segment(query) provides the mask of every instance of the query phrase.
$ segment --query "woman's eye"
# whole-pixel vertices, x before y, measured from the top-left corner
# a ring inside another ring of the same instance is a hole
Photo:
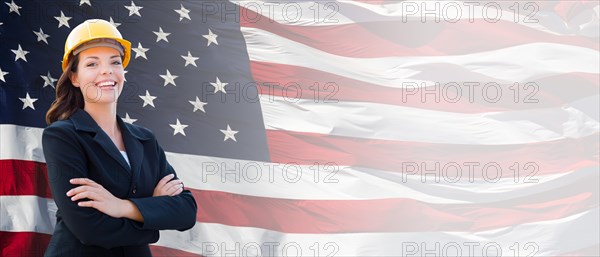
[[[113,64],[118,65],[122,64],[121,63],[120,61],[114,61]]]
[[[90,63],[85,66],[90,67],[97,65],[96,64],[96,63]]]

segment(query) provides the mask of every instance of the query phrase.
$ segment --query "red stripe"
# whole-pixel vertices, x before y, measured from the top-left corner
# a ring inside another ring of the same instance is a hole
[[[558,190],[553,193],[568,194],[557,200],[550,200],[557,197],[546,193],[521,199],[510,204],[499,202],[489,206],[427,204],[410,199],[358,200],[335,201],[319,200],[292,200],[256,197],[213,191],[192,190],[199,207],[197,218],[199,222],[217,223],[235,226],[257,227],[291,233],[332,233],[355,232],[418,231],[478,231],[530,222],[555,219],[577,213],[583,210],[598,206],[598,195],[587,191],[597,188],[597,184],[588,188],[585,181],[570,183],[581,191]],[[3,256],[42,256],[51,235],[28,232],[0,232],[0,244]],[[194,254],[169,248],[153,246],[152,250],[155,256],[200,256]],[[3,180],[11,184],[15,182]]]
[[[433,56],[456,55],[487,51],[526,44],[543,42],[579,46],[596,50],[600,49],[595,39],[581,36],[571,36],[555,35],[527,27],[513,22],[503,21],[491,23],[481,19],[476,19],[472,22],[464,20],[455,23],[443,22],[428,22],[424,23],[419,20],[406,22],[398,21],[384,21],[322,26],[300,26],[283,24],[276,22],[249,9],[241,7],[241,26],[261,29],[325,52],[342,56],[365,58],[400,56]]]
[[[598,133],[579,139],[565,139],[547,142],[518,145],[503,145],[459,146],[452,144],[439,144],[356,138],[286,131],[266,130],[272,161],[276,163],[293,163],[309,165],[331,163],[342,166],[364,167],[388,171],[404,172],[418,176],[427,170],[436,169],[436,163],[440,163],[436,173],[441,176],[445,174],[454,174],[454,167],[446,166],[457,162],[464,173],[462,179],[477,178],[496,178],[495,167],[488,166],[487,174],[483,165],[496,163],[502,168],[502,178],[514,178],[515,162],[521,170],[518,180],[522,181],[533,171],[531,167],[525,170],[525,163],[534,163],[538,170],[536,175],[554,174],[598,165]],[[52,198],[48,184],[46,168],[44,163],[16,160],[0,160],[0,164],[3,170],[0,182],[0,195],[34,195],[46,198]],[[473,173],[469,173],[467,162],[478,162],[479,166],[475,167]],[[462,151],[457,153],[457,147]]]
[[[564,194],[564,198],[550,199],[547,192],[537,195],[532,195],[510,201],[476,205],[472,204],[431,204],[409,199],[351,200],[297,200],[268,198],[234,194],[224,192],[196,190],[192,191],[198,204],[197,220],[200,222],[225,224],[231,226],[255,227],[288,233],[314,233],[405,232],[450,231],[480,231],[494,229],[526,223],[557,219],[585,211],[598,206],[598,193],[587,192],[586,190],[594,191],[594,186],[598,186],[598,182],[582,181],[579,191],[570,193],[553,192],[553,194]]]
[[[290,233],[318,233],[428,231],[480,231],[531,222],[556,219],[577,213],[598,206],[598,195],[595,190],[598,186],[598,181],[588,179],[584,177],[567,185],[563,188],[549,192],[541,192],[536,195],[525,195],[521,198],[484,204],[435,204],[425,203],[411,199],[343,200],[298,200],[257,197],[214,191],[192,190],[199,207],[197,217],[198,222],[226,224],[232,226],[243,226],[256,227]],[[9,242],[21,242],[2,236]],[[9,251],[16,251],[21,248],[13,248]],[[24,245],[25,241],[14,245]]]
[[[572,27],[588,22],[594,18],[593,13],[584,11],[593,9],[600,4],[595,0],[579,0],[577,1],[529,1],[525,2],[511,1],[505,1],[493,2],[493,4],[499,6],[499,9],[507,12],[504,16],[508,15],[514,19],[514,14],[518,9],[518,14],[523,16],[518,17],[518,21],[522,22],[526,21],[540,23],[552,27],[553,23],[563,22]],[[354,0],[352,1],[373,5],[397,4],[405,0]],[[372,19],[377,20],[383,19],[387,20],[398,19],[398,17],[378,17],[379,15],[367,9],[362,9],[359,16],[359,19],[366,16]],[[347,11],[357,10],[352,5],[338,2],[336,4],[341,14],[348,15],[352,20],[353,16]],[[424,10],[423,4],[412,2],[408,8],[417,7],[417,10]],[[561,21],[555,20],[554,15],[543,15],[549,13],[557,13],[562,19]],[[468,12],[463,12],[461,17],[464,19],[470,18]],[[443,10],[446,3],[441,2],[439,12],[443,14]],[[480,7],[484,6],[484,3],[470,3]],[[578,23],[573,23],[573,18],[579,17]],[[427,21],[433,22],[432,18],[428,16]],[[442,18],[441,23],[449,23]],[[421,17],[413,15],[413,19]],[[462,5],[467,8],[467,3]]]
[[[378,103],[449,112],[470,113],[475,113],[556,107],[592,95],[597,95],[600,84],[597,74],[579,73],[563,74],[544,78],[533,81],[514,84],[487,84],[496,80],[490,79],[472,87],[467,83],[446,76],[443,81],[439,81],[439,87],[420,89],[415,84],[408,88],[395,88],[382,86],[304,67],[264,62],[252,61],[251,66],[252,75],[258,86],[260,94],[270,96],[279,96],[291,99],[309,99],[321,102],[349,101]],[[425,79],[440,76],[427,74],[435,71],[426,69],[417,79]],[[496,91],[499,86],[502,91],[501,97],[496,100]],[[433,94],[426,90],[438,89]],[[567,89],[572,85],[577,89]]]
[[[202,257],[202,255],[196,254],[173,248],[166,247],[155,245],[150,245],[151,252],[153,257]]]
[[[556,2],[553,11],[557,13],[563,20],[568,21],[587,10],[591,10],[600,4],[597,0],[590,1],[584,0],[579,0],[577,1],[562,1]]]
[[[0,162],[0,166],[2,170],[0,182],[0,195],[34,195],[46,198],[52,198],[51,191],[48,182],[46,167],[45,163],[31,161],[17,160],[10,160],[2,159]]]
[[[531,9],[531,7],[527,8],[524,5],[528,3],[534,4],[538,11],[550,12],[556,12],[565,20],[569,20],[567,13],[574,15],[581,12],[586,9],[592,9],[599,4],[596,0],[559,1],[547,1],[529,1],[521,3],[520,8],[523,9]],[[353,0],[351,1],[375,5],[379,5],[399,3],[406,0]],[[505,1],[500,1],[495,3],[499,5],[503,11],[514,11],[517,2]],[[472,2],[478,6],[482,6],[485,4]],[[527,15],[531,14],[526,12],[519,14],[523,15]],[[418,2],[417,1],[417,6],[421,7]]]
[[[354,138],[308,133],[273,130],[267,130],[267,139],[273,163],[293,163],[309,165],[316,163],[331,163],[341,166],[365,167],[381,170],[421,174],[433,169],[440,176],[444,174],[455,174],[451,163],[458,163],[463,173],[462,179],[467,180],[469,176],[480,178],[486,176],[491,179],[495,178],[495,169],[493,165],[498,164],[502,170],[502,178],[514,178],[515,168],[520,167],[519,181],[538,167],[536,175],[545,175],[559,173],[598,165],[599,150],[598,133],[578,139],[565,139],[546,142],[516,145],[468,145],[440,144],[398,141]],[[468,162],[476,162],[480,165],[472,169],[475,171],[470,176]],[[525,170],[525,163],[534,163],[530,166]],[[439,168],[435,167],[439,162]],[[487,165],[486,169],[482,168]]]
[[[42,257],[50,240],[51,235],[39,233],[31,232],[12,232],[0,231],[0,256],[13,257],[21,256],[36,257]]]

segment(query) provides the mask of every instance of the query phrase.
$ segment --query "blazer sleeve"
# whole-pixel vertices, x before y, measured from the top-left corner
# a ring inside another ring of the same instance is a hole
[[[42,137],[42,144],[48,172],[48,178],[52,194],[61,216],[69,230],[84,244],[100,246],[107,249],[120,246],[149,244],[158,241],[159,232],[155,230],[141,229],[141,223],[125,218],[113,218],[93,208],[81,207],[65,195],[67,191],[77,186],[68,181],[73,178],[88,178],[87,164],[82,146],[78,141],[75,130],[66,126],[49,126],[44,131]]]
[[[172,229],[182,231],[192,228],[196,222],[197,205],[192,193],[188,190],[184,190],[179,195],[173,196],[146,197],[144,198],[129,198],[135,204],[143,217],[144,221],[142,228],[155,230]],[[164,151],[156,141],[155,141],[158,153],[159,179],[169,174],[175,174],[174,180],[178,178],[172,166],[167,161]]]

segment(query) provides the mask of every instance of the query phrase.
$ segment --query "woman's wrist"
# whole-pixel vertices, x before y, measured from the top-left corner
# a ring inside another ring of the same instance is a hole
[[[144,219],[136,205],[131,201],[127,199],[122,199],[121,202],[121,207],[122,213],[121,217],[126,218],[140,222],[144,222]]]

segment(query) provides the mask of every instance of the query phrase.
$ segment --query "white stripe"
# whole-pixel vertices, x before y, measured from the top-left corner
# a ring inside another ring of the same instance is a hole
[[[30,127],[8,124],[0,124],[0,159],[8,159],[32,161],[45,162],[45,159],[42,150],[41,140],[43,129],[41,128]]]
[[[542,193],[549,199],[559,199],[574,195],[573,191],[580,192],[597,187],[600,176],[599,169],[595,167],[559,174],[532,177],[525,180],[522,176],[516,183],[513,176],[491,182],[474,178],[472,183],[466,175],[462,181],[453,182],[452,178],[436,181],[433,177],[423,178],[420,174],[408,175],[397,172],[390,172],[348,167],[337,167],[338,172],[333,172],[334,167],[281,164],[172,153],[167,153],[167,158],[187,187],[199,190],[209,190],[226,192],[234,194],[273,198],[305,200],[367,200],[397,198],[412,199],[423,202],[437,204],[488,203],[511,200],[519,202],[528,197]]]
[[[507,178],[496,181],[475,180],[471,182],[467,179],[454,183],[441,178],[438,183],[432,176],[425,178],[418,174],[413,176],[381,171],[371,171],[367,174],[380,178],[380,182],[384,191],[389,184],[390,196],[394,192],[391,187],[393,182],[398,183],[395,187],[404,186],[416,191],[420,195],[424,195],[445,198],[479,204],[496,203],[503,201],[510,201],[502,204],[514,205],[532,198],[542,196],[546,199],[561,199],[573,196],[583,192],[591,191],[599,187],[600,175],[600,167],[596,166],[564,173],[542,176],[535,176],[525,179],[523,176],[519,178],[519,182],[515,182],[514,178]],[[413,194],[409,196],[397,196],[415,199]],[[361,175],[367,179],[374,180],[366,175]],[[360,184],[355,188],[360,188],[365,185]],[[592,201],[597,198],[587,200]]]
[[[497,82],[516,82],[530,81],[542,77],[573,72],[580,72],[598,74],[600,69],[599,59],[600,55],[598,51],[587,48],[568,45],[549,43],[532,43],[483,52],[463,55],[446,56],[357,58],[334,55],[302,44],[261,29],[241,27],[245,39],[250,60],[298,66],[314,69],[358,80],[389,87],[401,87],[407,83],[425,83],[434,84],[437,78],[442,79],[453,74],[448,70],[437,71],[441,65],[455,65],[466,70],[465,77],[461,77],[461,81],[482,81],[482,75],[490,77]],[[427,81],[417,77],[422,73],[430,75],[431,79]]]
[[[425,175],[426,171],[416,172],[411,175],[400,172],[390,172],[371,169],[340,166],[308,165],[285,164],[191,155],[167,152],[167,158],[187,187],[202,190],[211,190],[251,196],[291,199],[334,200],[359,200],[397,198],[411,198],[422,202],[451,204],[456,203],[485,203],[518,198],[544,192],[548,194],[552,192],[558,193],[555,198],[561,198],[565,188],[572,186],[582,186],[587,181],[591,182],[598,181],[598,167],[552,175],[536,176],[526,179],[523,173],[515,183],[514,177],[506,177],[494,182],[471,178],[466,166],[460,181],[454,182],[454,171],[447,173],[448,177],[441,177],[437,183],[435,178]],[[13,152],[2,151],[2,160],[9,154],[13,159],[24,160],[29,156],[22,143],[9,147]],[[41,137],[41,129],[29,129],[14,125],[3,125],[7,127],[13,126],[12,130],[23,130],[18,133],[28,138]],[[474,169],[474,177],[481,177],[482,169]],[[557,154],[550,151],[546,154],[553,156]],[[44,162],[37,158],[29,161]],[[554,150],[571,151],[563,148]],[[29,149],[37,152],[42,149]],[[455,151],[461,151],[458,146]],[[15,155],[20,153],[25,155]]]
[[[324,234],[303,234],[285,233],[257,228],[228,226],[219,224],[198,223],[190,230],[182,233],[175,231],[161,231],[161,236],[156,245],[183,250],[207,256],[223,256],[227,254],[234,256],[323,256],[336,252],[333,256],[411,256],[425,256],[425,249],[430,249],[428,256],[456,256],[455,249],[457,244],[462,252],[457,256],[494,256],[495,246],[500,246],[503,256],[525,256],[534,252],[532,247],[538,247],[533,256],[546,256],[557,255],[596,245],[599,239],[599,213],[598,208],[560,219],[519,225],[498,229],[473,233],[455,232],[423,232]],[[420,249],[416,252],[409,246],[416,246]],[[476,251],[469,254],[469,246]],[[296,255],[298,248],[303,253]],[[436,251],[436,243],[440,244]],[[488,249],[488,255],[484,250]]]
[[[2,195],[0,198],[0,231],[19,232],[24,231],[28,231],[49,234],[53,233],[56,220],[55,216],[57,207],[53,200],[36,196],[12,196]]]
[[[507,112],[493,112],[472,114],[456,113],[364,102],[341,102],[334,103],[316,102],[311,99],[287,99],[275,96],[261,97],[261,106],[266,129],[281,130],[356,138],[391,140],[434,143],[488,145],[524,144],[571,138],[579,138],[597,133],[600,128],[599,123],[573,107],[552,108]]]
[[[417,1],[413,0],[401,2],[392,2],[381,5],[370,4],[349,0],[336,0],[341,4],[340,9],[351,9],[343,5],[352,5],[357,6],[378,15],[390,18],[395,18],[404,22],[412,20],[421,21],[426,18],[426,22],[435,22],[437,17],[441,23],[447,23],[454,22],[459,18],[461,21],[484,20],[490,24],[501,21],[517,24],[541,31],[557,35],[587,35],[586,31],[581,31],[580,28],[575,26],[571,27],[558,15],[547,15],[551,12],[556,12],[552,9],[540,9],[538,4],[534,2],[511,3],[511,6],[503,6],[495,2],[483,1]],[[598,22],[598,17],[590,17],[590,15],[580,17],[590,20],[590,24],[595,24],[592,22]],[[373,14],[367,16],[363,15],[372,19]],[[577,14],[572,14],[572,20]]]
[[[442,24],[448,24],[459,21],[466,21],[483,20],[491,24],[499,21],[513,23],[533,29],[556,35],[583,35],[587,33],[581,33],[577,27],[571,28],[557,15],[548,15],[543,9],[533,13],[533,8],[528,6],[528,10],[524,10],[526,2],[520,5],[518,14],[507,7],[500,7],[498,14],[495,4],[481,3],[477,6],[460,1],[408,1],[400,3],[389,2],[383,5],[377,5],[344,0],[319,2],[293,2],[245,0],[235,0],[231,2],[263,16],[259,18],[242,9],[240,15],[250,22],[257,22],[269,18],[279,24],[297,26],[327,26],[384,21],[395,21],[399,24],[411,22],[420,22],[424,19],[431,23],[436,22],[436,16]],[[436,3],[440,5],[436,10]],[[425,10],[434,10],[429,13]]]
[[[573,251],[595,245],[599,239],[599,212],[597,207],[584,212],[560,219],[524,224],[492,230],[471,233],[465,232],[421,232],[375,233],[325,234],[305,234],[285,233],[258,228],[229,226],[218,224],[197,223],[192,229],[182,232],[167,230],[161,231],[161,237],[156,245],[183,250],[208,256],[220,256],[228,250],[237,256],[252,256],[260,252],[264,257],[270,254],[292,256],[296,248],[302,250],[302,256],[327,255],[329,250],[337,249],[335,256],[392,256],[406,255],[410,253],[408,246],[425,244],[428,249],[434,249],[437,241],[440,245],[439,250],[451,248],[455,241],[465,252],[470,242],[480,244],[475,249],[481,251],[486,244],[499,244],[505,256],[515,256],[514,252],[509,251],[519,242],[520,255],[527,255],[523,247],[526,242],[536,243],[538,250],[535,256],[555,255]],[[1,231],[22,232],[52,233],[55,222],[52,200],[30,196],[0,196]],[[257,244],[262,249],[254,249]],[[315,249],[319,249],[319,254],[315,254]],[[468,256],[466,252],[459,255]]]
[[[299,99],[289,100],[279,97],[270,96],[261,98],[264,122],[267,129],[315,133],[359,138],[384,139],[406,141],[418,141],[435,143],[478,144],[515,144],[548,141],[566,138],[578,138],[597,133],[600,129],[599,123],[573,107],[553,108],[499,113],[495,112],[472,114],[452,113],[372,103],[345,102],[331,103],[315,103],[310,100]],[[0,127],[0,159],[10,159],[40,162],[45,162],[41,145],[41,136],[44,129],[2,123]],[[556,134],[556,129],[547,129],[537,124],[550,124],[554,127],[563,129]],[[509,118],[514,115],[514,121]]]
[[[378,199],[400,197],[412,198],[420,201],[434,203],[464,203],[443,197],[436,197],[422,194],[403,185],[360,172],[355,171],[347,167],[340,167],[337,172],[333,172],[334,167],[312,166],[270,163],[191,155],[168,153],[167,158],[187,187],[201,190],[210,190],[227,192],[237,194],[273,198],[295,199],[328,200]],[[319,170],[315,176],[317,168]]]

